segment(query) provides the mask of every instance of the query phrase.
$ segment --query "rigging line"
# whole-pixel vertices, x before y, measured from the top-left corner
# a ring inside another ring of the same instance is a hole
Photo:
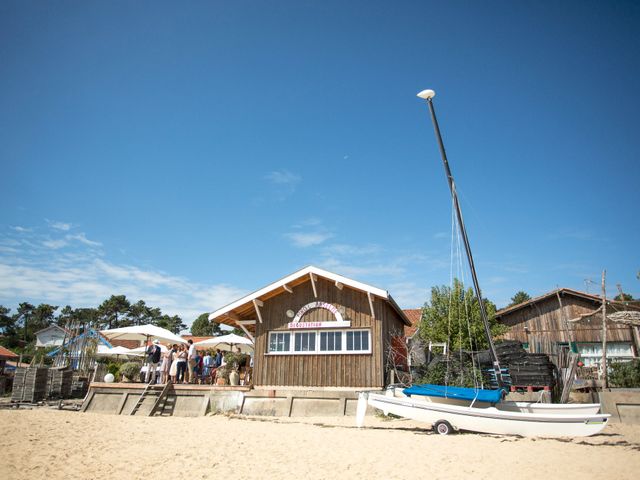
[[[450,271],[449,294],[448,316],[447,325],[447,345],[449,348],[445,356],[446,367],[445,378],[445,387],[447,387],[450,373],[450,363],[449,359],[451,356],[450,348],[452,344],[451,339],[451,326],[452,304],[454,273],[455,229],[456,226],[455,207],[454,199],[452,197],[451,220],[451,232],[450,255]]]
[[[461,292],[464,309],[464,316],[467,329],[470,355],[471,356],[472,376],[474,383],[474,387],[478,390],[478,380],[476,374],[476,364],[473,353],[473,339],[470,322],[471,318],[469,304],[469,297],[464,287],[466,283],[465,271],[463,263],[462,244],[461,234],[459,224],[457,224],[457,234],[458,264],[458,268],[461,284]],[[460,350],[461,364],[462,366],[462,328],[459,325]]]
[[[462,313],[460,310],[460,297],[459,299],[460,292],[456,289],[456,298],[457,300],[456,305],[458,325],[458,344],[460,368],[460,375],[461,385],[464,376],[463,367],[463,355],[462,350],[463,346],[462,335],[461,317]],[[458,283],[455,287],[462,287],[462,293],[464,288],[462,279],[464,275],[462,264],[462,258],[460,244],[460,230],[459,225],[456,221],[456,237],[457,257]]]
[[[456,229],[457,265],[457,270],[461,284],[461,293],[464,306],[464,315],[467,329],[472,370],[472,376],[475,388],[478,389],[478,387],[484,388],[482,376],[478,380],[476,366],[476,360],[474,356],[473,336],[471,329],[471,316],[469,302],[469,297],[463,286],[466,284],[465,270],[463,264],[462,241],[460,227],[458,222],[456,222]],[[462,364],[462,331],[459,318],[459,334],[460,356],[461,366]]]
[[[487,238],[494,239],[495,237],[495,232],[487,228],[487,223],[484,217],[480,213],[479,211],[475,209],[473,204],[470,199],[466,197],[463,190],[459,190],[456,183],[456,193],[459,194],[459,204],[465,204],[465,211],[470,211],[471,213],[470,217],[471,217],[474,226],[480,227],[481,231],[487,234]]]

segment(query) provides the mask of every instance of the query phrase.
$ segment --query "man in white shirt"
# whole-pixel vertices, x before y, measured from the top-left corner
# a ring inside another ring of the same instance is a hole
[[[189,345],[187,361],[188,359],[188,374],[187,383],[195,383],[194,369],[196,362],[195,357],[197,356],[197,352],[196,347],[191,339],[189,339],[188,342]]]

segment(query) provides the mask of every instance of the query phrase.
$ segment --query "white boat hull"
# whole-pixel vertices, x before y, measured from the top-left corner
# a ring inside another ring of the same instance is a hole
[[[503,411],[516,411],[524,413],[549,414],[564,414],[587,415],[595,415],[599,413],[601,406],[600,404],[569,404],[547,403],[517,402],[511,402],[507,401],[496,404],[496,408]]]
[[[367,404],[385,412],[433,425],[443,420],[449,423],[454,429],[503,435],[516,435],[528,437],[565,437],[590,436],[598,433],[606,426],[610,415],[542,413],[515,412],[500,410],[494,407],[481,408],[415,400],[410,397],[401,398],[393,396],[362,391],[359,395],[358,413],[364,412],[362,406]],[[357,423],[360,427],[364,420],[364,415],[360,413],[357,417]]]
[[[600,404],[563,404],[553,403],[509,401],[504,401],[494,405],[497,409],[503,411],[528,413],[545,414],[567,414],[594,415],[599,413],[601,406]],[[386,395],[393,396],[397,398],[410,398],[419,401],[461,406],[472,406],[472,402],[468,400],[455,399],[425,395],[415,395],[408,397],[402,392],[402,389],[391,386],[385,391]],[[493,405],[483,402],[475,402],[472,407],[481,408],[487,408]]]

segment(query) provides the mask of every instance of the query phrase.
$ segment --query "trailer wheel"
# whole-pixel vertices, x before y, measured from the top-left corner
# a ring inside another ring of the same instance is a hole
[[[447,435],[453,432],[453,428],[450,423],[444,420],[440,420],[435,423],[433,428],[435,432],[441,435]]]

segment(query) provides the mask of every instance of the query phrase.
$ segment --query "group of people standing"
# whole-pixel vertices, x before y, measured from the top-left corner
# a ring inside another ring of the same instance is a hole
[[[213,355],[209,350],[204,354],[198,351],[190,338],[187,344],[175,344],[167,346],[167,350],[163,353],[157,339],[147,348],[147,370],[145,378],[146,383],[152,382],[156,377],[158,370],[160,374],[159,382],[163,384],[169,381],[173,383],[205,383],[210,378],[217,368],[225,365],[224,355],[218,348]]]

